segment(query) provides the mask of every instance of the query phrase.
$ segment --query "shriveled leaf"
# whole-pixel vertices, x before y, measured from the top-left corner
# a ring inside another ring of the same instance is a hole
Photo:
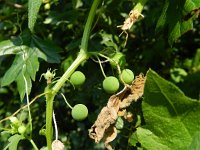
[[[186,16],[190,14],[194,10],[200,7],[200,3],[199,0],[186,0],[185,3],[181,0],[169,1],[171,0],[166,0],[161,14],[156,26],[156,32],[158,32],[162,31],[165,27],[168,31],[168,41],[171,46],[181,35],[190,30],[193,28],[193,17],[191,17],[187,18]]]
[[[16,134],[12,136],[8,139],[9,143],[4,149],[5,150],[9,148],[9,150],[17,150],[17,146],[20,140],[22,140],[26,138],[22,135],[21,135]]]
[[[36,21],[40,6],[41,6],[42,2],[42,0],[29,0],[28,3],[28,28],[29,28],[31,32],[33,32],[35,23]]]
[[[149,130],[153,135],[153,137],[158,137],[160,143],[167,146],[171,149],[186,149],[190,144],[195,133],[200,130],[200,102],[196,100],[190,98],[184,95],[184,94],[180,89],[170,82],[160,77],[158,74],[151,70],[148,70],[147,77],[145,85],[144,96],[144,100],[142,104],[143,113],[146,125],[145,124],[144,128]],[[147,149],[152,148],[145,146],[144,139],[140,139],[141,144]],[[147,141],[149,139],[145,137]]]

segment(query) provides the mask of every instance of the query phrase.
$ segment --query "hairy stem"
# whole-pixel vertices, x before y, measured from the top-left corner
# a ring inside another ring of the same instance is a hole
[[[83,35],[81,43],[81,48],[79,53],[77,57],[71,65],[67,70],[51,89],[46,88],[48,92],[46,95],[46,104],[47,102],[46,111],[46,137],[48,150],[51,150],[52,136],[52,124],[53,106],[53,101],[55,96],[60,89],[70,76],[77,68],[83,61],[87,60],[89,56],[87,52],[88,47],[88,43],[90,35],[90,33],[96,10],[101,0],[94,0],[94,1],[90,10],[88,18],[85,26]]]
[[[50,92],[50,90],[48,86],[47,86],[45,90],[45,92],[49,91],[48,92],[46,95],[46,138],[48,150],[51,150],[52,136],[52,123],[53,107],[53,102],[55,95]]]

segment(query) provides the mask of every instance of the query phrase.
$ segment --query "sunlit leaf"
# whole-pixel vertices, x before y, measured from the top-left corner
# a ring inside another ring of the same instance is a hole
[[[200,141],[199,143],[200,139],[200,132],[197,132],[193,137],[192,141],[188,149],[191,150],[196,150],[200,149]]]
[[[28,26],[31,32],[33,32],[35,24],[39,10],[40,7],[42,3],[42,0],[29,0],[28,3]]]
[[[167,145],[171,149],[186,149],[190,144],[195,133],[200,130],[200,102],[196,100],[190,98],[184,95],[184,94],[180,89],[170,82],[160,77],[158,74],[151,70],[149,70],[147,74],[147,79],[145,84],[144,99],[142,105],[143,113],[145,120],[145,124],[144,128],[151,132],[153,136],[160,141],[163,145]],[[150,147],[145,146],[144,139],[139,142],[147,149]],[[147,140],[149,138],[143,137]]]
[[[142,147],[147,149],[150,150],[154,150],[158,149],[165,150],[170,150],[170,148],[166,145],[164,143],[162,139],[163,138],[161,138],[157,136],[153,133],[150,130],[139,127],[136,132],[137,133],[137,137],[139,142],[142,143]]]
[[[4,149],[5,150],[7,149],[12,150],[17,150],[17,146],[20,140],[22,140],[26,138],[22,135],[21,135],[16,134],[12,136],[8,139],[9,143]]]

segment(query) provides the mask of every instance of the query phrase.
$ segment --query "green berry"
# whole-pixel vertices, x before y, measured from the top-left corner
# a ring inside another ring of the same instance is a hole
[[[111,94],[116,92],[119,88],[119,82],[117,78],[113,76],[108,76],[110,77],[106,77],[103,82],[103,88],[107,93]]]
[[[74,120],[80,121],[85,119],[88,115],[88,110],[86,106],[82,104],[77,104],[72,108],[72,112],[71,113]]]
[[[18,132],[21,134],[24,134],[26,130],[26,127],[23,125],[22,125],[18,128]]]
[[[125,55],[123,53],[119,52],[117,52],[111,59],[110,63],[113,68],[117,68],[115,67],[118,65],[122,68],[125,66],[126,62]]]
[[[124,69],[122,72],[121,76],[123,81],[127,84],[131,84],[134,79],[134,73],[129,69]]]
[[[75,71],[71,76],[70,78],[70,82],[75,86],[80,86],[85,82],[85,78],[86,79],[84,74],[80,71]]]

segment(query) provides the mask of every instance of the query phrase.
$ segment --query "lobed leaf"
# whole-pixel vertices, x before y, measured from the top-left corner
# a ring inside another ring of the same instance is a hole
[[[20,140],[22,140],[26,138],[22,135],[21,135],[16,134],[12,136],[8,139],[9,143],[4,149],[5,150],[9,148],[9,150],[17,150],[17,146]]]
[[[146,125],[144,127],[147,132],[152,132],[151,138],[147,138],[147,135],[140,135],[145,133],[139,132],[140,140],[141,143],[144,148],[148,149],[152,148],[144,142],[151,142],[152,138],[157,140],[153,140],[158,144],[161,143],[167,146],[171,149],[187,149],[191,142],[193,137],[196,133],[196,132],[200,130],[200,102],[196,100],[190,98],[184,95],[184,94],[180,89],[170,82],[160,77],[155,71],[149,70],[147,74],[147,77],[145,85],[144,96],[144,100],[142,104],[143,113],[145,120]]]
[[[35,81],[35,77],[36,73],[39,69],[39,65],[37,53],[36,54],[35,47],[32,45],[29,46],[31,47],[25,47],[27,48],[23,49],[23,53],[20,55],[16,55],[14,62],[8,70],[3,77],[1,84],[3,86],[4,86],[8,85],[14,81],[18,82],[17,83],[18,91],[19,91],[21,100],[22,100],[26,92],[26,87],[24,79],[24,76],[27,82],[28,92],[29,95],[32,86],[31,79]]]
[[[43,40],[36,36],[33,36],[33,44],[37,47],[36,52],[37,50],[38,57],[39,57],[46,61],[50,63],[59,63],[60,61],[60,57],[58,53],[62,50],[61,49],[53,44],[49,42]]]

